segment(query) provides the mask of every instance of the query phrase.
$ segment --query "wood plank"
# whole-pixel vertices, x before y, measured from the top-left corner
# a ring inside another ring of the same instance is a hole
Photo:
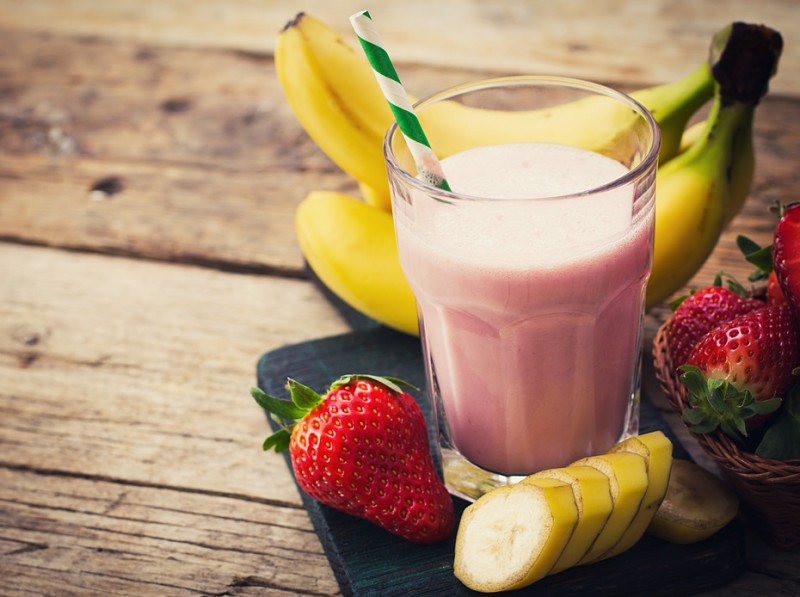
[[[260,445],[268,430],[264,415],[247,393],[255,381],[255,366],[262,353],[278,346],[347,331],[347,326],[310,283],[295,280],[263,277],[0,243],[0,465],[37,471],[91,476],[110,480],[255,497],[280,503],[299,504],[299,498],[281,455],[262,453]]]
[[[0,62],[4,152],[43,155],[57,160],[73,157],[92,157],[112,161],[181,164],[228,172],[260,172],[266,175],[301,164],[306,168],[330,167],[313,146],[305,142],[305,133],[297,126],[279,86],[271,57],[224,50],[165,48],[103,38],[66,36],[6,29],[0,33],[1,54],[15,58]]]
[[[304,277],[304,262],[296,242],[293,222],[295,206],[314,185],[323,188],[348,190],[345,178],[339,174],[288,172],[282,175],[251,172],[230,173],[225,171],[139,162],[111,162],[100,159],[53,160],[39,156],[4,155],[0,160],[0,240],[4,240],[202,265],[229,270],[279,274],[294,277]],[[111,195],[91,190],[114,180],[118,190]]]
[[[271,60],[229,51],[155,47],[134,43],[9,31],[0,37],[0,45],[14,50],[17,60],[1,62],[0,109],[0,239],[208,265],[242,271],[278,272],[289,276],[303,276],[303,260],[293,237],[294,206],[313,188],[354,191],[354,185],[310,141],[292,115],[279,89]],[[735,249],[735,234],[744,229],[756,231],[763,241],[772,224],[765,208],[777,199],[792,200],[800,181],[794,158],[800,154],[800,121],[795,117],[799,101],[769,95],[758,110],[755,133],[759,164],[751,203],[733,225],[699,279],[710,279]],[[414,66],[409,72],[422,88],[433,82],[454,83],[477,73]],[[75,61],[66,57],[89,54],[99,59]],[[177,112],[165,106],[184,106]]]
[[[295,205],[313,188],[353,191],[355,186],[319,150],[296,122],[278,86],[272,61],[233,52],[151,48],[139,45],[7,31],[0,35],[0,52],[18,57],[0,66],[0,237],[34,243],[179,261],[216,264],[225,268],[275,271],[302,276],[303,261],[294,240],[293,219]],[[74,60],[85,55],[98,56],[92,60]]]
[[[312,595],[335,594],[339,589],[305,511],[296,505],[282,505],[246,496],[223,496],[175,488],[131,485],[122,481],[106,481],[80,475],[51,474],[0,466],[0,500],[5,515],[0,520],[0,533],[3,537],[0,567],[4,595],[61,594],[167,595],[199,595],[247,594],[247,589],[278,595]]]
[[[788,42],[781,70],[772,87],[777,93],[800,96],[800,45],[789,43],[800,38],[800,22],[796,0],[655,0],[644,3],[621,3],[616,0],[574,0],[570,2],[495,0],[466,0],[439,2],[408,0],[402,3],[385,3],[370,7],[395,61],[509,73],[553,73],[621,83],[632,81],[655,83],[675,79],[686,70],[685,56],[706,54],[712,34],[734,19],[767,24],[781,31]],[[0,0],[0,26],[132,40],[161,45],[228,48],[271,54],[278,30],[301,9],[321,17],[354,41],[347,17],[365,6],[360,0],[316,0],[269,2],[210,0],[166,0],[156,3],[143,3],[132,0],[69,0]]]

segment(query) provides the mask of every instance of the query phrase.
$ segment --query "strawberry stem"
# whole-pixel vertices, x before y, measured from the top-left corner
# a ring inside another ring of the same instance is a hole
[[[277,452],[285,451],[289,446],[292,431],[298,421],[302,420],[307,414],[323,402],[324,398],[312,389],[291,378],[287,378],[286,388],[290,391],[290,401],[277,398],[269,395],[257,387],[250,387],[250,394],[258,404],[269,414],[270,418],[278,424],[281,428],[265,439],[262,450],[267,451],[273,449]],[[342,376],[330,385],[329,392],[360,379],[368,379],[381,384],[397,393],[404,393],[403,386],[413,389],[418,388],[398,378],[361,374],[349,374]]]
[[[415,390],[419,389],[411,384],[399,378],[388,376],[380,376],[365,374],[348,374],[342,376],[330,385],[330,389],[334,389],[348,384],[359,379],[368,379],[374,381],[383,385],[395,392],[400,393],[404,393],[403,386]]]
[[[269,395],[259,388],[253,386],[250,390],[251,395],[255,400],[281,428],[266,439],[263,444],[263,450],[268,451],[274,448],[277,453],[288,449],[292,430],[295,424],[304,417],[324,399],[310,388],[290,378],[287,381],[286,387],[290,391],[291,401],[283,400]]]

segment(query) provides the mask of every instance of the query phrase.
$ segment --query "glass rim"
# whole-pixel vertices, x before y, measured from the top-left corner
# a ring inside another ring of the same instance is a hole
[[[602,185],[574,193],[541,197],[523,197],[503,200],[513,202],[542,201],[584,197],[605,192],[628,185],[642,177],[657,161],[661,145],[661,133],[660,128],[650,111],[634,98],[609,86],[578,78],[546,75],[515,75],[475,80],[463,83],[438,91],[419,100],[413,104],[415,111],[435,103],[470,92],[500,87],[535,85],[542,87],[564,87],[588,91],[614,99],[628,105],[644,119],[653,133],[653,139],[650,147],[639,163],[623,175]],[[386,163],[408,184],[426,194],[450,201],[479,202],[493,199],[483,196],[476,196],[442,189],[419,179],[399,164],[392,148],[392,139],[398,131],[397,121],[393,121],[384,136],[383,152]]]

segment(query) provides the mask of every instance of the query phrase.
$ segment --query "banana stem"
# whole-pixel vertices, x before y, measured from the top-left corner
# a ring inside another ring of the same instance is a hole
[[[719,88],[719,93],[726,102],[741,102],[756,105],[767,92],[769,79],[775,74],[783,46],[782,35],[768,26],[734,22],[714,36],[709,59],[713,76]]]
[[[698,141],[687,150],[687,154],[696,155],[714,152],[718,158],[720,152],[731,153],[737,139],[740,139],[750,126],[755,108],[754,104],[739,102],[727,102],[720,94],[716,94],[703,130]],[[725,167],[730,167],[726,162]]]
[[[659,86],[645,88],[631,93],[632,97],[641,103],[651,112],[658,123],[662,134],[662,141],[659,157],[660,163],[665,163],[679,152],[682,134],[691,116],[712,97],[714,90],[714,81],[708,63],[704,62],[690,74],[679,80]]]

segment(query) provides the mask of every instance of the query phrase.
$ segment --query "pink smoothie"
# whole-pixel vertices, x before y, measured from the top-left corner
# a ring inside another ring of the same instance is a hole
[[[644,289],[649,272],[653,229],[653,202],[639,201],[647,207],[635,214],[632,186],[584,196],[530,200],[534,197],[566,195],[600,187],[628,172],[621,164],[594,153],[558,145],[518,144],[484,147],[451,156],[442,162],[447,180],[456,193],[494,198],[490,201],[459,201],[456,205],[414,197],[394,211],[401,262],[418,302],[426,357],[431,360],[440,399],[452,440],[462,456],[485,469],[506,475],[520,475],[567,464],[588,454],[604,452],[621,436],[637,384],[641,343],[640,326]]]

